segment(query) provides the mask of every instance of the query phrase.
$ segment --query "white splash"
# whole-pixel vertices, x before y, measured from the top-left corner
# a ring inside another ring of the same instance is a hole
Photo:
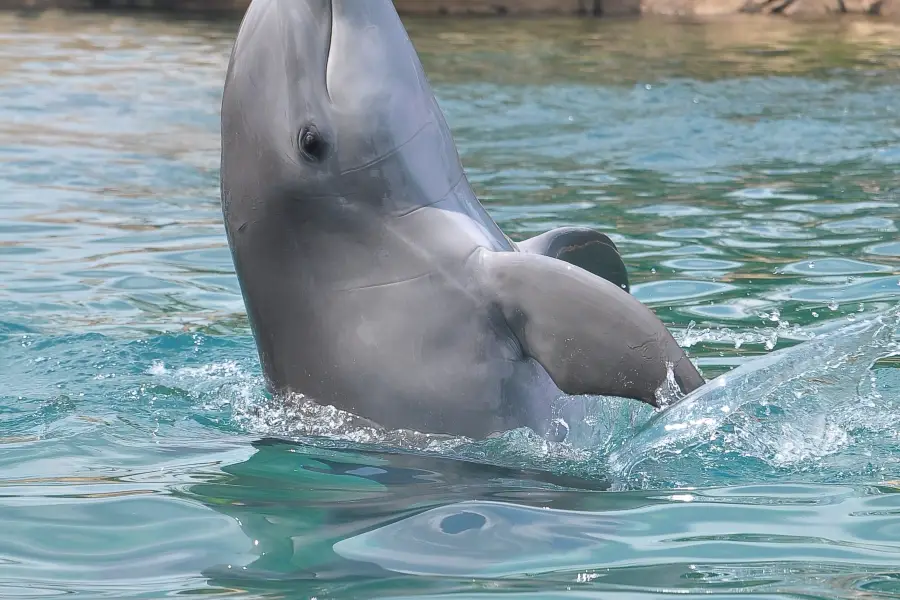
[[[634,480],[636,471],[651,464],[671,464],[694,448],[718,438],[727,451],[762,460],[775,467],[782,468],[833,454],[852,443],[851,430],[854,424],[868,427],[890,427],[900,421],[892,401],[888,407],[876,388],[871,366],[875,360],[900,353],[893,337],[900,318],[900,312],[894,311],[865,321],[856,321],[803,343],[754,359],[706,384],[667,409],[653,416],[634,437],[610,454],[609,465],[620,481]]]
[[[736,331],[726,327],[711,329],[696,329],[693,320],[685,330],[676,335],[676,340],[682,347],[687,348],[703,343],[716,344],[731,344],[736,350],[747,344],[761,344],[768,350],[772,350],[781,338],[799,340],[806,340],[811,339],[812,335],[804,331],[801,327],[782,320],[777,310],[770,314],[763,313],[759,316],[765,321],[777,323],[775,327],[757,327],[748,331]]]
[[[487,440],[427,434],[408,430],[387,430],[367,420],[331,406],[323,406],[301,396],[270,398],[260,375],[232,360],[195,367],[179,367],[155,361],[145,371],[164,386],[182,390],[215,419],[229,421],[250,434],[279,437],[325,446],[393,448],[587,476],[611,477],[615,487],[668,485],[679,478],[690,484],[705,480],[705,471],[721,469],[728,455],[760,460],[773,469],[814,469],[825,464],[854,467],[866,445],[857,439],[860,431],[895,438],[900,427],[900,408],[879,392],[871,365],[876,359],[899,353],[892,334],[900,318],[900,310],[869,320],[857,319],[848,325],[795,346],[754,359],[681,398],[671,377],[659,392],[661,411],[628,399],[600,397],[562,397],[554,405],[554,418],[563,420],[570,431],[564,443],[549,442],[528,429],[517,429]]]

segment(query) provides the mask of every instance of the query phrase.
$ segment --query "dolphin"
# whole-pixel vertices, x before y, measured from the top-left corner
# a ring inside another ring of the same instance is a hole
[[[705,381],[656,315],[628,292],[627,271],[612,240],[589,228],[559,228],[516,244],[501,230],[475,196],[464,171],[453,138],[412,43],[391,0],[252,0],[241,22],[227,67],[221,110],[221,201],[228,243],[268,389],[280,398],[302,397],[352,413],[385,428],[482,438],[525,426],[542,436],[556,436],[552,403],[563,395],[609,395],[659,405],[657,391],[670,375],[685,394]]]

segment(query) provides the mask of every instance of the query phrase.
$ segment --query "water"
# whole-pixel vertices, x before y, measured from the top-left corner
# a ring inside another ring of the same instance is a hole
[[[567,445],[546,445],[522,430],[485,443],[368,430],[308,407],[301,415],[269,406],[224,238],[218,199],[218,99],[235,23],[51,14],[0,17],[0,551],[2,597],[160,598],[181,595],[239,598],[554,598],[690,596],[874,598],[900,595],[900,452],[895,335],[900,284],[896,213],[900,199],[900,27],[872,21],[809,23],[751,19],[710,23],[446,20],[409,23],[478,193],[503,228],[516,240],[557,225],[586,224],[609,232],[624,253],[636,294],[663,318],[709,379],[726,374],[665,414],[613,398],[588,401]]]

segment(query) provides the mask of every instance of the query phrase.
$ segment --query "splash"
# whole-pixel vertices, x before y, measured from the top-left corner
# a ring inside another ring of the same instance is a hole
[[[900,309],[869,320],[860,319],[799,344],[752,360],[682,398],[670,380],[660,389],[660,411],[638,402],[619,398],[578,396],[559,398],[554,404],[554,417],[569,430],[564,442],[549,442],[528,429],[516,429],[487,440],[387,429],[332,406],[324,406],[298,395],[287,399],[270,397],[252,361],[223,361],[207,365],[177,367],[157,361],[146,366],[146,373],[159,383],[146,388],[154,410],[164,411],[173,397],[188,397],[203,410],[206,419],[251,435],[279,437],[318,447],[432,453],[475,461],[551,471],[574,476],[612,480],[614,488],[654,488],[684,485],[692,486],[802,475],[808,479],[852,477],[869,481],[878,469],[900,468],[897,442],[900,418],[892,393],[884,392],[885,377],[876,378],[871,366],[876,359],[898,353],[892,334],[900,318]]]
[[[470,441],[466,438],[423,433],[404,429],[390,430],[364,418],[330,405],[319,404],[299,394],[292,394],[283,398],[279,397],[263,402],[246,402],[235,406],[235,417],[247,430],[261,434],[315,443],[311,438],[348,442],[359,445],[374,444],[410,450],[438,451],[447,450]]]
[[[773,350],[781,338],[805,341],[813,337],[800,327],[782,319],[779,312],[776,308],[770,313],[763,313],[758,316],[765,321],[775,323],[775,327],[755,327],[747,331],[738,331],[725,327],[697,330],[695,322],[691,321],[686,329],[676,335],[676,339],[681,347],[688,348],[705,343],[718,344],[732,343],[735,349],[739,349],[743,346],[757,344],[764,346],[768,350]]]
[[[709,479],[711,469],[719,479],[728,475],[728,461],[740,457],[761,462],[763,469],[801,470],[838,454],[854,443],[854,433],[890,430],[900,422],[894,402],[879,393],[871,367],[876,360],[900,353],[893,336],[900,319],[900,309],[867,320],[854,322],[798,345],[757,358],[707,383],[664,411],[654,414],[631,439],[610,453],[607,463],[621,487],[644,486],[685,478],[695,485]]]
[[[319,404],[298,394],[285,398],[275,398],[265,402],[241,402],[235,406],[235,417],[246,430],[263,435],[298,441],[313,447],[393,451],[433,454],[504,466],[559,471],[590,477],[603,473],[602,464],[588,461],[595,454],[589,449],[574,447],[570,444],[548,441],[527,428],[519,428],[482,440],[475,440],[466,437],[426,433],[405,429],[387,429],[368,420],[330,405]]]

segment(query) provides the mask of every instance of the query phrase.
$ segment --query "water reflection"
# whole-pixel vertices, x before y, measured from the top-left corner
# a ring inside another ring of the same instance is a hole
[[[242,559],[203,570],[212,588],[250,594],[342,597],[513,592],[518,593],[664,591],[671,593],[795,593],[852,598],[858,586],[890,586],[899,551],[892,543],[898,505],[896,488],[776,484],[656,492],[604,493],[571,481],[559,488],[527,473],[427,457],[325,450],[261,439],[249,460],[227,467],[225,476],[187,488],[184,494],[236,520],[246,536],[247,551]]]
[[[186,487],[183,496],[201,502],[238,522],[247,537],[249,550],[243,563],[221,564],[205,572],[215,587],[276,591],[289,589],[302,594],[330,594],[364,588],[367,594],[394,584],[395,576],[368,561],[348,560],[332,549],[335,542],[445,504],[472,499],[507,502],[536,507],[552,506],[571,511],[591,506],[592,491],[607,489],[605,482],[528,469],[518,469],[436,456],[368,451],[330,450],[326,447],[263,439],[253,443],[255,452],[245,461],[223,467],[224,475],[208,482]],[[439,589],[464,583],[460,581],[428,584]]]

